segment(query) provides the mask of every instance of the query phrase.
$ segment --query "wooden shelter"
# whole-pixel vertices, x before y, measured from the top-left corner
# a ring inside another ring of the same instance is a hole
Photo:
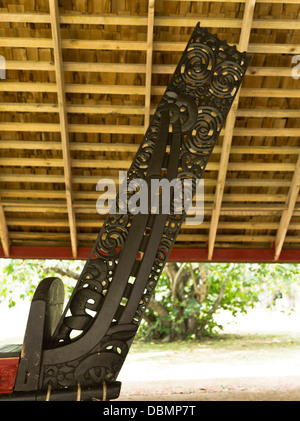
[[[105,216],[97,214],[96,201],[99,195],[95,188],[99,179],[108,178],[118,180],[119,170],[127,170],[192,31],[196,23],[253,56],[236,104],[232,109],[205,172],[205,212],[203,224],[196,226],[183,226],[171,255],[172,260],[233,261],[285,261],[300,262],[300,90],[300,23],[300,0],[241,0],[205,1],[123,0],[60,0],[58,9],[52,0],[5,0],[0,3],[0,52],[5,62],[5,79],[0,79],[0,211],[1,257],[42,258],[86,258],[95,240]]]

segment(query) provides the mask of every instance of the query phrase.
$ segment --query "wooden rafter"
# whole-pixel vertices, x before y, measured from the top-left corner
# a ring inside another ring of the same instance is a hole
[[[208,241],[208,260],[212,260],[217,231],[225,184],[226,177],[229,161],[232,140],[234,132],[234,129],[237,113],[239,97],[239,93],[238,93],[227,118],[223,140],[222,151],[220,161],[220,165],[215,193],[214,208],[212,213]],[[243,18],[243,23],[240,36],[239,45],[239,51],[246,51],[249,43],[250,35],[252,24],[255,5],[255,0],[246,0]]]
[[[67,113],[101,114],[109,114],[113,113],[127,115],[135,114],[136,115],[143,115],[145,112],[145,108],[141,106],[111,105],[98,105],[76,104],[67,104]],[[20,113],[24,112],[43,113],[58,113],[58,104],[30,103],[0,103],[0,112],[16,112]],[[252,109],[237,109],[237,116],[250,117],[257,117],[298,118],[300,114],[300,109],[269,109],[265,108],[257,109]],[[150,113],[155,111],[154,107],[150,107]],[[253,148],[248,148],[250,152]]]
[[[140,145],[132,143],[97,143],[93,144],[86,142],[70,142],[70,151],[77,151],[110,152],[127,152],[136,153]],[[233,145],[231,148],[231,154],[242,154],[281,155],[300,155],[300,147],[294,146],[272,146],[272,148],[265,146],[251,146]],[[43,150],[61,150],[62,148],[61,142],[51,141],[43,142],[45,141],[34,141],[6,140],[0,140],[0,149]],[[214,149],[214,154],[220,154],[222,151],[222,146],[216,145]],[[279,133],[288,133],[290,137],[292,132],[297,137],[297,132],[283,131],[279,130]],[[0,180],[6,175],[0,174]],[[296,114],[300,115],[300,111],[296,111]],[[278,133],[278,129],[276,129],[276,133]]]
[[[5,218],[4,208],[2,204],[0,204],[0,237],[3,250],[5,257],[9,257],[10,251],[10,242],[8,230],[7,225],[6,216]]]
[[[154,22],[155,0],[148,0],[148,16],[147,39],[147,43],[146,66],[145,70],[146,72],[146,82],[145,86],[146,90],[145,95],[145,111],[144,126],[145,132],[149,126],[150,118],[151,96],[152,74],[152,67],[153,45],[153,38]]]
[[[296,171],[296,163],[276,163],[249,161],[241,161],[239,162],[232,162],[228,163],[227,167],[229,171],[247,171],[251,172],[255,171],[292,172]],[[100,161],[96,159],[72,159],[72,168],[88,168],[117,169],[122,169],[127,170],[131,164],[132,160],[128,159],[114,160],[109,160],[105,159]],[[13,166],[17,167],[30,166],[32,165],[38,167],[57,167],[55,168],[64,167],[64,165],[61,159],[56,159],[38,158],[32,157],[34,158],[0,158],[0,166]],[[210,161],[205,168],[209,171],[222,171],[222,165],[218,162],[214,162]]]
[[[56,82],[58,102],[62,148],[64,173],[65,179],[65,185],[68,214],[70,230],[71,244],[74,259],[77,255],[77,239],[75,213],[73,206],[71,164],[69,143],[68,128],[64,81],[64,75],[62,55],[60,35],[60,25],[58,4],[56,0],[49,0],[51,25],[52,31],[53,44],[55,63]]]
[[[117,25],[140,26],[148,26],[148,16],[123,16],[117,15],[113,16],[69,14],[62,14],[60,17],[60,23],[65,24],[77,24],[100,25]],[[296,19],[253,19],[252,28],[259,29],[300,29],[300,22]],[[0,13],[0,22],[15,22],[46,23],[50,23],[50,18],[48,14],[40,13]],[[199,22],[199,17],[189,17],[181,16],[177,17],[161,16],[157,16],[154,21],[155,26],[170,27],[193,27]],[[203,26],[215,28],[244,28],[244,23],[243,19],[230,18],[208,17],[202,16],[201,21]],[[244,0],[245,4],[247,5],[247,0]],[[294,1],[297,5],[298,0]]]
[[[131,85],[113,85],[91,84],[66,84],[65,89],[65,93],[108,94],[135,95],[145,95],[145,86]],[[273,97],[280,98],[300,98],[300,90],[295,89],[275,88],[242,88],[239,92],[240,97],[264,97],[269,98]],[[0,91],[11,92],[56,92],[56,83],[28,82],[1,82],[0,87]],[[164,94],[166,87],[164,86],[156,86],[152,85],[151,91],[152,95],[156,95],[160,96]]]
[[[275,241],[275,251],[274,260],[276,261],[279,259],[286,236],[295,207],[300,189],[300,155],[299,155],[296,166],[295,172],[294,172],[287,199],[286,202],[286,207],[283,212],[280,221]]]

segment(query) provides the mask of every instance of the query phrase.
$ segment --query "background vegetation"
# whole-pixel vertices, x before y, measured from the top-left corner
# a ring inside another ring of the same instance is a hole
[[[300,265],[286,264],[229,264],[203,263],[199,264],[177,263],[172,263],[167,264],[156,288],[138,333],[138,338],[148,341],[153,340],[175,341],[176,340],[199,339],[206,335],[212,335],[221,330],[222,326],[216,322],[216,314],[221,310],[226,310],[235,316],[240,313],[246,313],[249,308],[253,308],[258,302],[263,303],[267,307],[275,306],[276,300],[284,295],[292,297],[300,286]],[[61,277],[65,285],[67,296],[70,294],[81,272],[85,262],[81,261],[68,261],[50,260],[46,261],[1,259],[0,264],[0,304],[12,307],[20,300],[32,297],[36,287],[43,278],[49,276],[57,276]]]

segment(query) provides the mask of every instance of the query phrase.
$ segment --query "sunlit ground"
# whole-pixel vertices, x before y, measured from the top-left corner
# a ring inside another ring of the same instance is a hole
[[[269,376],[300,375],[300,312],[295,312],[289,315],[278,312],[273,312],[262,310],[250,310],[247,315],[239,316],[235,318],[225,313],[218,315],[220,321],[226,322],[221,336],[217,339],[206,339],[202,341],[195,342],[168,344],[145,344],[135,343],[120,374],[123,379],[138,380],[143,366],[143,377],[152,380],[156,379],[197,378],[229,377]]]

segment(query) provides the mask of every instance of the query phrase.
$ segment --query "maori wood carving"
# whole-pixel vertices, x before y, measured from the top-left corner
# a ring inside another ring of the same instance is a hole
[[[75,289],[50,342],[46,345],[42,357],[39,389],[46,390],[50,383],[53,389],[71,388],[79,384],[83,387],[89,387],[106,382],[115,382],[157,282],[167,260],[186,215],[184,210],[180,213],[174,211],[174,204],[172,200],[170,213],[122,213],[123,197],[117,197],[117,211],[107,216]],[[128,172],[126,183],[138,178],[149,184],[151,180],[165,178],[170,181],[176,178],[192,180],[191,198],[194,194],[197,181],[202,175],[246,71],[249,61],[245,53],[241,53],[216,36],[209,33],[198,24],[195,29],[160,103]]]

